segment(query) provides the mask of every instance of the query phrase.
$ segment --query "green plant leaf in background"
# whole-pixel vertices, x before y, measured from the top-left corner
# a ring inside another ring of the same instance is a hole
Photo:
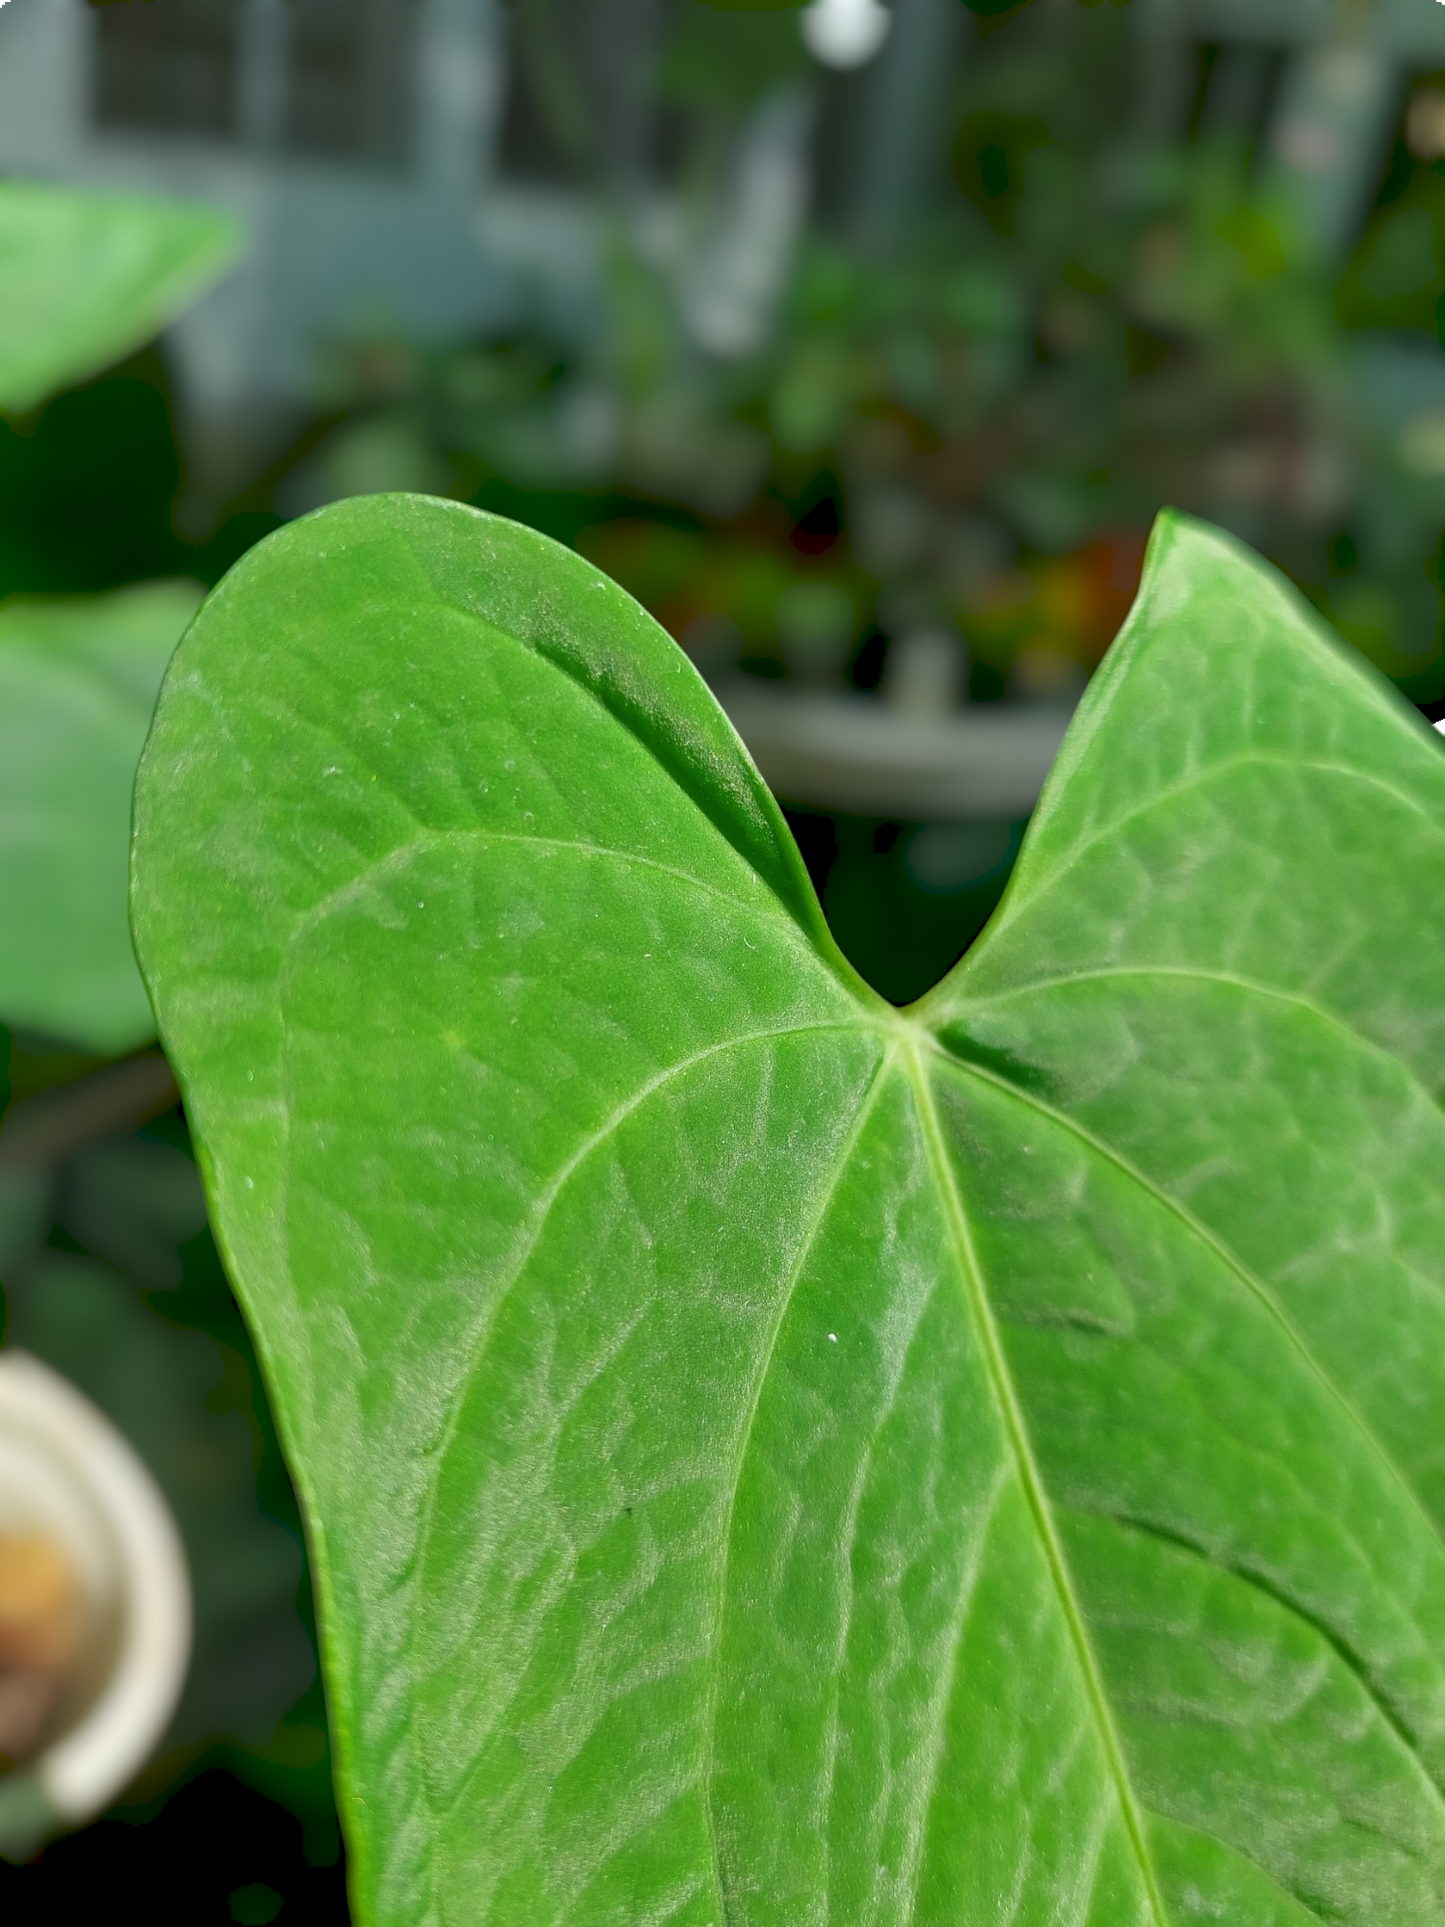
[[[134,1049],[154,1035],[154,1024],[132,950],[125,904],[131,788],[165,664],[203,593],[194,583],[144,584],[94,599],[14,600],[0,608],[0,1015],[0,1021],[111,1055]]]
[[[1422,1925],[1445,1918],[1445,1485],[1445,757],[1431,733],[1260,564],[1202,525],[1163,521],[1137,608],[1077,718],[994,926],[944,985],[904,1014],[871,996],[834,950],[779,814],[684,656],[617,588],[542,537],[454,505],[398,496],[345,503],[271,537],[211,597],[172,665],[139,781],[134,877],[139,950],[203,1149],[214,1221],[258,1334],[312,1528],[358,1916],[368,1924],[902,1926]]]
[[[210,285],[233,260],[240,239],[234,222],[212,208],[184,202],[84,192],[36,182],[0,180],[0,409],[23,413],[54,390],[95,373],[145,342]]]

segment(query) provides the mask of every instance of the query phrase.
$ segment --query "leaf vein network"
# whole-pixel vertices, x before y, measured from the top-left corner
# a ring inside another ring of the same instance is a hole
[[[425,1488],[416,1532],[415,1599],[425,1597],[428,1548],[443,1469],[459,1428],[464,1404],[463,1389],[475,1375],[507,1299],[523,1275],[540,1242],[552,1212],[574,1174],[633,1115],[656,1094],[699,1065],[734,1050],[816,1032],[855,1031],[874,1034],[877,1027],[862,1017],[791,1026],[723,1039],[663,1068],[623,1100],[570,1154],[537,1197],[500,1286],[491,1299],[478,1328],[468,1342],[466,1360],[458,1374],[449,1417],[431,1454],[432,1464]],[[428,1756],[415,1720],[408,1727],[408,1736],[420,1775],[428,1810],[433,1816],[456,1804],[457,1794],[441,1801],[430,1777]]]
[[[1409,1062],[1352,1024],[1335,1011],[1299,991],[1215,969],[1160,963],[1102,966],[1016,984],[1005,989],[968,997],[959,1005],[958,1015],[1052,991],[1067,990],[1076,984],[1139,978],[1213,983],[1298,1009],[1319,1021],[1351,1045],[1384,1062],[1401,1075],[1431,1110],[1445,1115],[1445,1094],[1434,1093]],[[960,1063],[968,1062],[949,1050],[946,1038],[939,1037],[939,1047]]]
[[[938,1046],[937,1061],[957,1075],[986,1084],[1076,1137],[1079,1142],[1130,1179],[1208,1247],[1276,1322],[1316,1381],[1322,1386],[1410,1504],[1430,1538],[1445,1555],[1445,1533],[1429,1513],[1414,1486],[1345,1391],[1318,1360],[1306,1339],[1272,1291],[1204,1221],[1119,1151],[1074,1118],[977,1063],[956,1058]]]
[[[1327,1646],[1360,1687],[1425,1784],[1434,1804],[1445,1812],[1445,1786],[1423,1757],[1419,1739],[1371,1678],[1366,1662],[1328,1622],[1292,1597],[1282,1586],[1241,1560],[1220,1557],[1217,1551],[1185,1532],[1136,1514],[1092,1511],[1071,1506],[1085,1516],[1103,1519],[1128,1531],[1156,1540],[1250,1587],[1305,1627]]]
[[[715,1772],[718,1680],[722,1631],[726,1614],[731,1557],[732,1530],[738,1492],[766,1381],[786,1318],[807,1263],[863,1133],[898,1057],[897,1045],[886,1046],[857,1108],[828,1182],[821,1189],[804,1226],[758,1364],[750,1384],[726,1497],[720,1540],[721,1554],[717,1578],[707,1702],[702,1724],[703,1750],[700,1779],[713,1855],[714,1886],[723,1927],[733,1919],[722,1868],[721,1846],[710,1793]],[[873,1031],[874,1025],[863,1024],[858,1027]]]
[[[1076,843],[1035,882],[1032,877],[1018,879],[1025,886],[1011,903],[1006,895],[995,921],[985,932],[974,954],[981,955],[1032,906],[1053,892],[1098,847],[1116,842],[1128,826],[1245,767],[1278,766],[1295,773],[1304,771],[1341,777],[1380,791],[1420,818],[1422,824],[1445,842],[1445,821],[1433,814],[1419,799],[1371,772],[1327,759],[1309,759],[1256,748],[1236,753],[1152,794],[1143,802],[1113,817]]]
[[[294,921],[289,939],[293,946],[335,910],[394,870],[401,870],[420,853],[455,846],[498,844],[524,846],[568,852],[650,870],[716,899],[721,905],[747,919],[762,919],[826,970],[826,965],[805,931],[764,887],[755,901],[747,902],[696,875],[647,855],[583,841],[477,826],[445,830],[423,829],[380,856],[371,859],[343,883],[328,891]]]

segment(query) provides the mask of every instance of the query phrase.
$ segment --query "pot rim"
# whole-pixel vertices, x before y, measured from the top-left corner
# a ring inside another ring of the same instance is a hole
[[[188,1671],[192,1636],[191,1586],[183,1546],[169,1507],[150,1472],[118,1429],[70,1382],[29,1353],[8,1348],[0,1352],[0,1423],[43,1453],[86,1502],[86,1513],[102,1522],[106,1544],[98,1549],[110,1570],[117,1608],[114,1647],[101,1682],[78,1719],[46,1745],[38,1755],[0,1780],[0,1851],[10,1858],[26,1855],[47,1833],[86,1824],[114,1800],[144,1766],[169,1724]]]

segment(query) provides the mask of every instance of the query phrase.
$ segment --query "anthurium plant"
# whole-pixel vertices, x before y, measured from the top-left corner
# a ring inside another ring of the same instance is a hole
[[[310,1522],[357,1916],[370,1927],[995,1927],[1305,1927],[1438,1922],[1445,1902],[1445,752],[1423,722],[1268,569],[1208,526],[1163,518],[1137,605],[1076,717],[1000,911],[970,955],[911,1009],[883,1004],[835,949],[782,818],[707,689],[669,637],[585,560],[520,527],[432,498],[373,497],[322,510],[254,549],[202,607],[170,668],[138,782],[132,896],[139,954],[201,1148],[215,1226],[258,1337]]]

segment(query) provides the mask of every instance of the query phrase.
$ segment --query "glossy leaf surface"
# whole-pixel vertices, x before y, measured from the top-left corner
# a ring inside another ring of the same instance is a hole
[[[54,390],[97,372],[144,343],[224,271],[237,250],[235,223],[212,209],[176,201],[78,191],[43,183],[0,180],[0,409],[22,413]]]
[[[165,664],[202,595],[197,585],[170,581],[91,598],[13,601],[0,608],[0,1021],[110,1055],[134,1048],[155,1034],[149,1003],[136,966],[127,917],[127,864],[132,788]]]
[[[831,945],[785,827],[703,685],[663,632],[584,562],[524,530],[437,501],[375,497],[330,509],[269,539],[217,591],[175,659],[141,775],[135,872],[141,956],[205,1152],[215,1220],[259,1333],[313,1528],[358,1909],[368,1923],[709,1927],[1429,1923],[1445,1915],[1445,942],[1445,761],[1439,741],[1262,566],[1199,525],[1163,523],[1137,610],[1077,717],[995,925],[938,991],[901,1016],[861,987]]]

